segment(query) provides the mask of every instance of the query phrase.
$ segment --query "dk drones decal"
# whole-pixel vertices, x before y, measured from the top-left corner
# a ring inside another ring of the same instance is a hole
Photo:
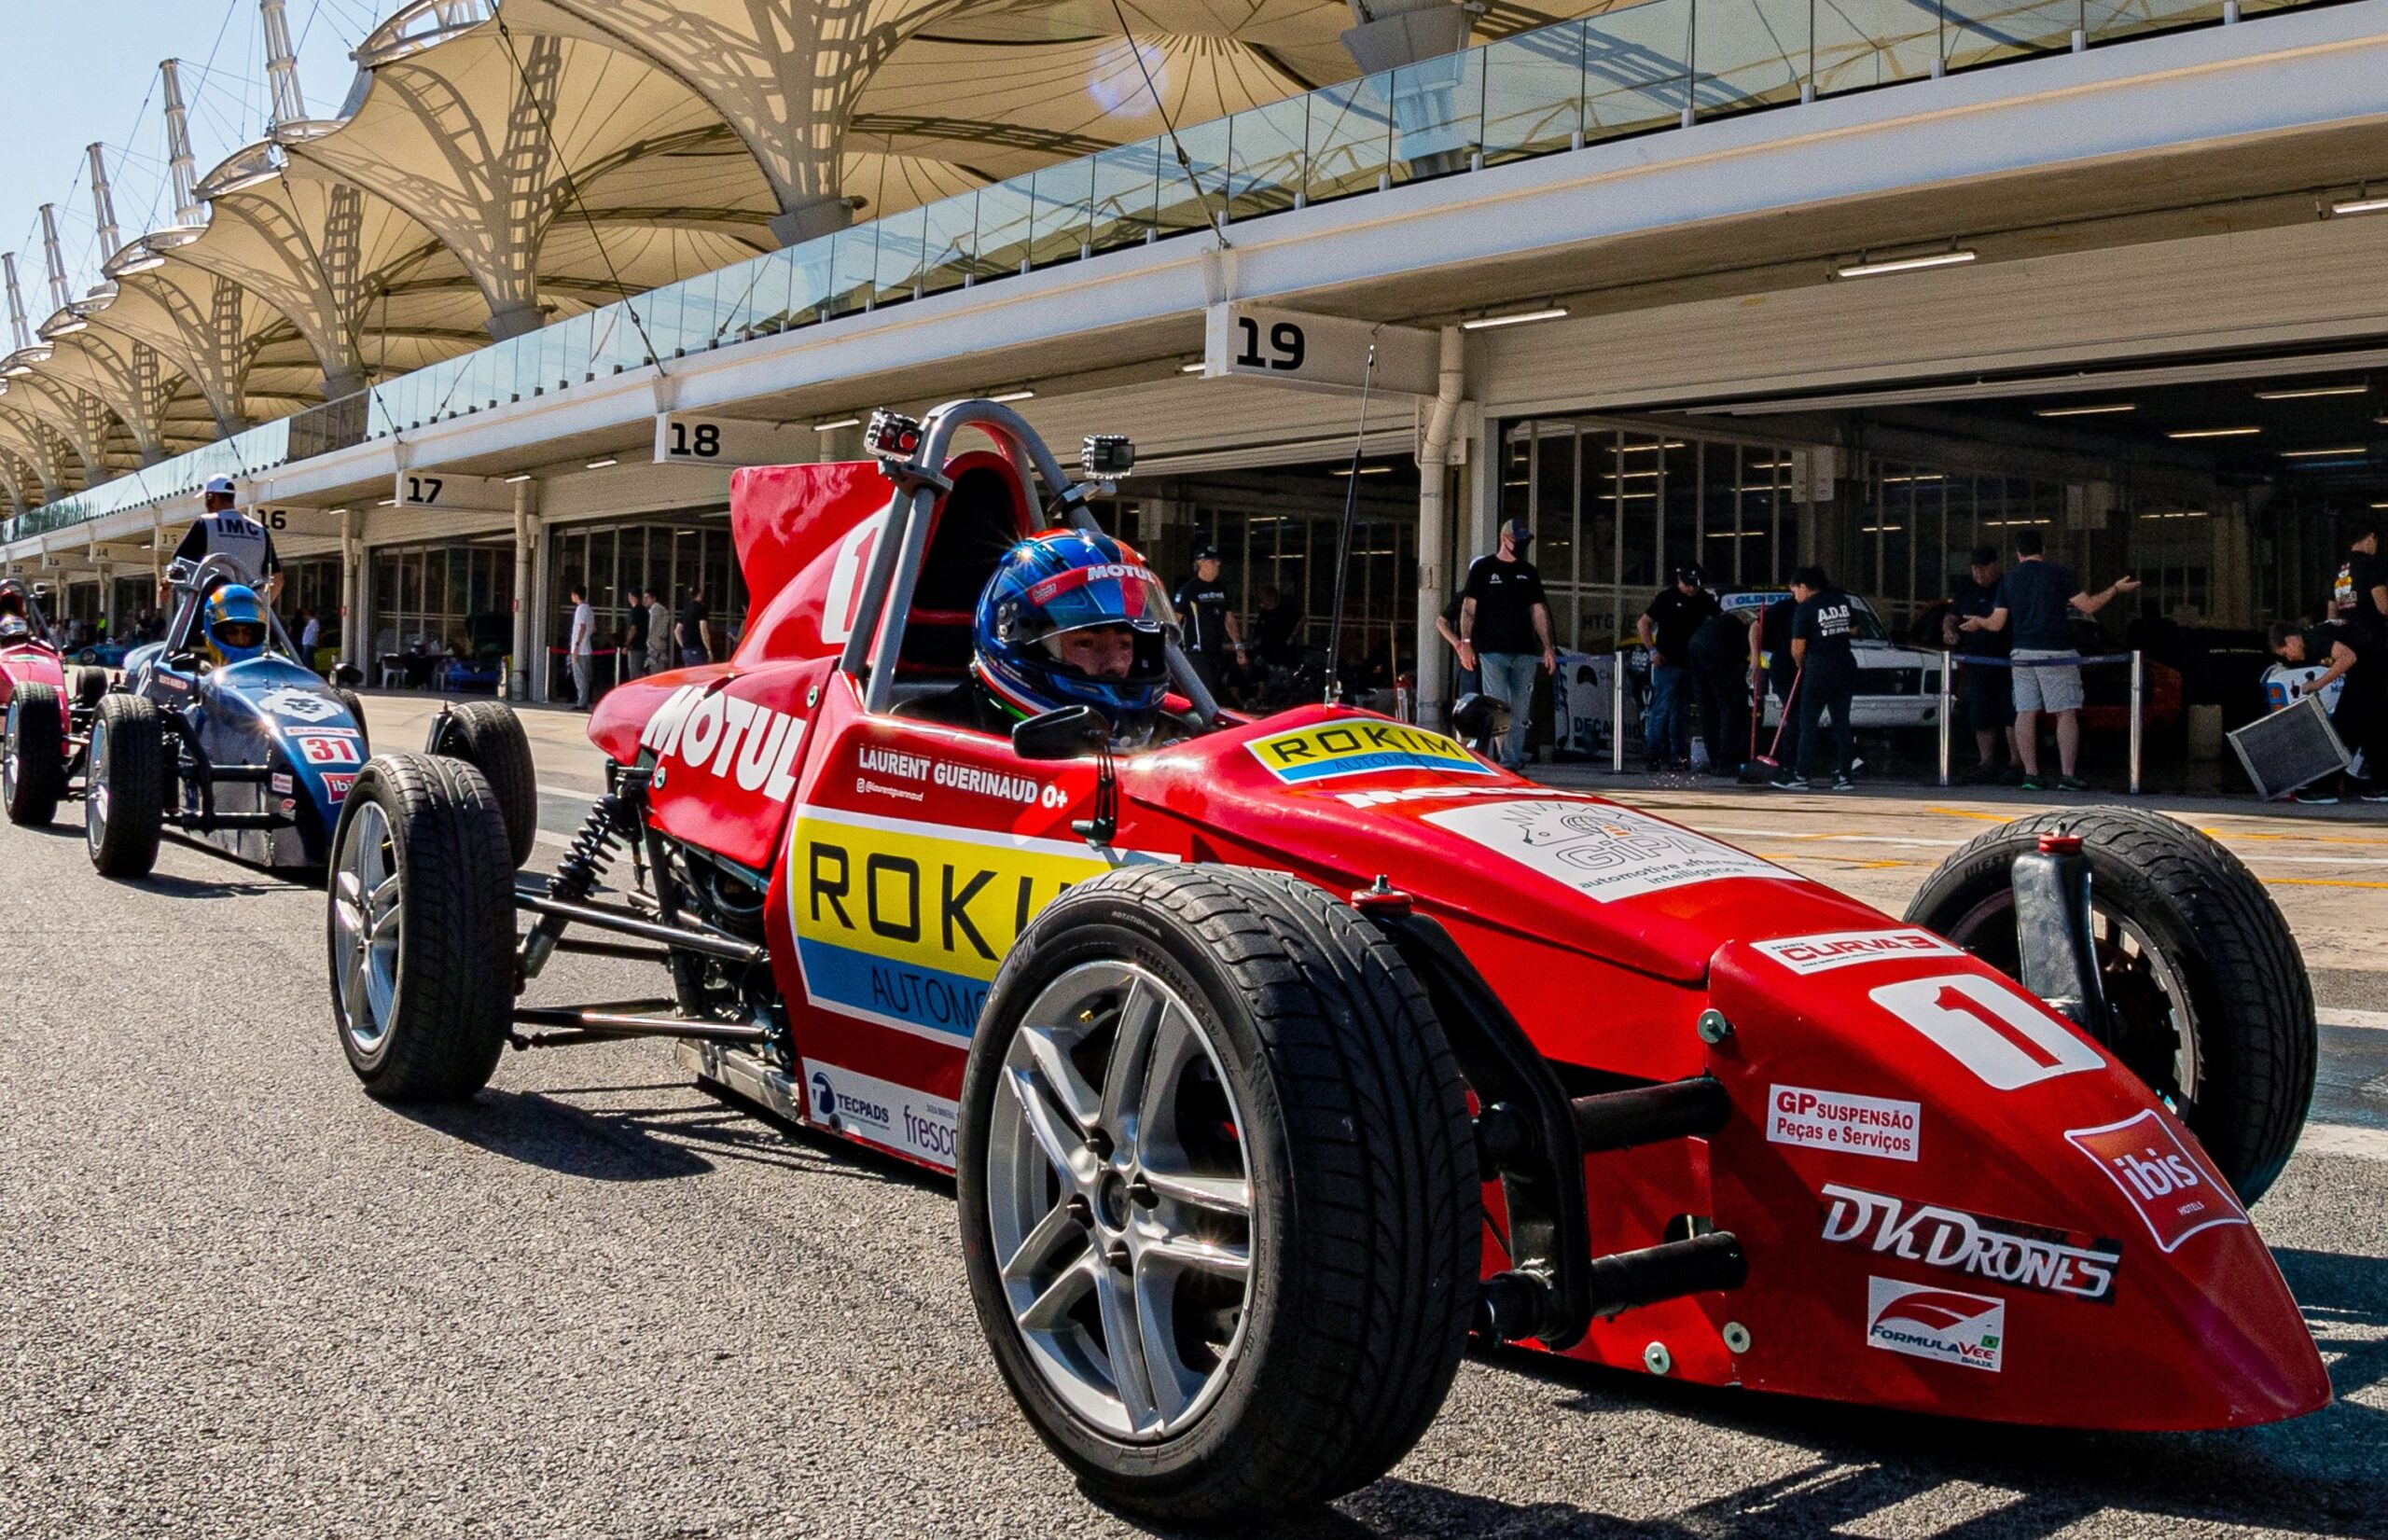
[[[1890,930],[1847,932],[1776,939],[1756,943],[1753,949],[1796,974],[1806,976],[1868,962],[1926,957],[1964,956],[1962,950],[1922,927]]]
[[[1821,1189],[1829,1203],[1821,1232],[1825,1242],[1866,1246],[1875,1254],[1970,1274],[1990,1282],[2099,1302],[2111,1302],[2122,1248],[2117,1242],[1827,1184]]]
[[[1995,1373],[2002,1369],[2006,1303],[1993,1297],[1878,1277],[1869,1279],[1867,1339],[1870,1347]]]
[[[1430,770],[1473,775],[1494,773],[1451,739],[1395,722],[1356,719],[1288,730],[1253,740],[1246,747],[1281,782],[1298,784],[1346,776],[1396,770]]]
[[[2100,1069],[2105,1062],[2097,1049],[2038,1006],[1998,980],[1979,975],[1951,975],[1905,981],[1872,990],[1870,999],[1951,1055],[1992,1089],[2012,1090],[2071,1073]]]
[[[2119,1123],[2065,1132],[2066,1139],[2097,1165],[2134,1206],[2162,1251],[2172,1253],[2192,1235],[2213,1227],[2249,1225],[2249,1220],[2225,1184],[2189,1152],[2157,1111],[2150,1109]]]
[[[1463,807],[1424,815],[1423,819],[1557,881],[1592,899],[1605,902],[1725,878],[1788,878],[1784,869],[1690,831],[1623,808],[1547,798]]]

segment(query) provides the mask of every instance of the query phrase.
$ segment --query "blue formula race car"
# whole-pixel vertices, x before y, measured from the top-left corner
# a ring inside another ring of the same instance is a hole
[[[300,664],[287,634],[239,569],[222,557],[212,557],[195,566],[178,562],[167,575],[176,592],[175,617],[165,640],[129,654],[121,686],[100,699],[92,720],[85,804],[87,841],[93,866],[105,877],[140,877],[153,869],[163,830],[176,829],[241,860],[274,869],[322,869],[338,812],[369,751],[361,702],[352,690],[330,685]]]

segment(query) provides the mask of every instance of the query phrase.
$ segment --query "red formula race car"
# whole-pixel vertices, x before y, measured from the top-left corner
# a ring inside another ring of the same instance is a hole
[[[49,641],[38,592],[17,578],[0,578],[0,804],[11,823],[49,824],[84,770],[92,711],[108,684],[101,669],[67,668]]]
[[[1087,707],[1025,720],[1005,740],[909,715],[966,662],[970,606],[1007,545],[1050,523],[1086,523],[1085,493],[1007,409],[978,401],[871,425],[877,462],[739,472],[734,529],[755,610],[737,658],[615,689],[591,723],[612,785],[551,877],[521,883],[499,784],[521,774],[520,728],[365,767],[334,842],[328,950],[340,1041],[369,1092],[396,1101],[470,1096],[514,1047],[663,1035],[696,1075],[812,1128],[957,1174],[969,1283],[1000,1373],[1045,1441],[1105,1501],[1181,1522],[1318,1502],[1374,1478],[1435,1417],[1471,1334],[1657,1375],[1972,1418],[2107,1429],[2227,1429],[2323,1407],[2330,1387],[2299,1311],[2244,1209],[2288,1157],[2315,1073],[2311,989],[2277,911],[2242,867],[2190,829],[2132,812],[1994,831],[1951,861],[1903,922],[1693,831],[1617,804],[1508,776],[1446,737],[1352,711],[1309,706],[1256,722],[1223,717],[1179,658],[1173,725],[1144,751],[1115,755]],[[522,986],[576,951],[653,960],[659,998],[578,1008],[520,1006]],[[1090,439],[1090,475],[1116,472],[1132,451]],[[995,449],[955,452],[966,428]]]

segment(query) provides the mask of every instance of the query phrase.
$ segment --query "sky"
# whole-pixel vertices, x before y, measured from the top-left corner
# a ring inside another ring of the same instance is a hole
[[[29,310],[38,317],[47,311],[37,211],[45,201],[59,204],[62,252],[77,295],[97,280],[99,260],[84,146],[104,142],[116,208],[124,239],[173,222],[158,63],[170,55],[179,59],[198,170],[202,177],[231,152],[261,136],[268,103],[257,0],[0,0],[0,251],[17,251]],[[285,12],[299,47],[299,76],[311,116],[332,116],[345,97],[354,72],[348,50],[404,0],[285,0]]]

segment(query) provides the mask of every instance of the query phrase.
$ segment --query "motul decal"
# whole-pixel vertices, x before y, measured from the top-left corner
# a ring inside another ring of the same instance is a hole
[[[1773,1143],[1914,1162],[1919,1158],[1921,1107],[1918,1103],[1776,1084],[1770,1089],[1768,1139]]]
[[[1929,931],[1913,927],[1892,930],[1850,932],[1782,938],[1756,943],[1753,949],[1794,973],[1807,976],[1869,962],[1924,957],[1952,957],[1964,955],[1962,950]]]
[[[2000,1299],[1940,1287],[1876,1277],[1869,1280],[1867,1339],[1870,1347],[1994,1373],[2002,1368],[2005,1329],[2005,1303]]]
[[[743,791],[761,793],[775,802],[786,803],[796,787],[798,757],[802,741],[802,720],[706,686],[686,686],[674,691],[651,717],[640,740],[642,748],[654,752],[659,761],[673,761],[717,779],[732,779]]]
[[[2120,1242],[1827,1183],[1821,1190],[1829,1204],[1821,1228],[1824,1242],[1865,1246],[1876,1254],[1960,1272],[2022,1289],[2111,1303],[2121,1253]]]
[[[2097,1049],[2037,1004],[2023,997],[1997,979],[1965,973],[1904,981],[1872,990],[1870,999],[1951,1055],[1992,1089],[2009,1091],[2068,1074],[2102,1068],[2105,1061]]]
[[[2159,1114],[2151,1108],[2119,1123],[2065,1132],[2066,1139],[2095,1163],[2133,1205],[2162,1251],[2170,1255],[2195,1233],[2218,1226],[2243,1226],[2251,1223],[2225,1183],[2186,1148]]]

